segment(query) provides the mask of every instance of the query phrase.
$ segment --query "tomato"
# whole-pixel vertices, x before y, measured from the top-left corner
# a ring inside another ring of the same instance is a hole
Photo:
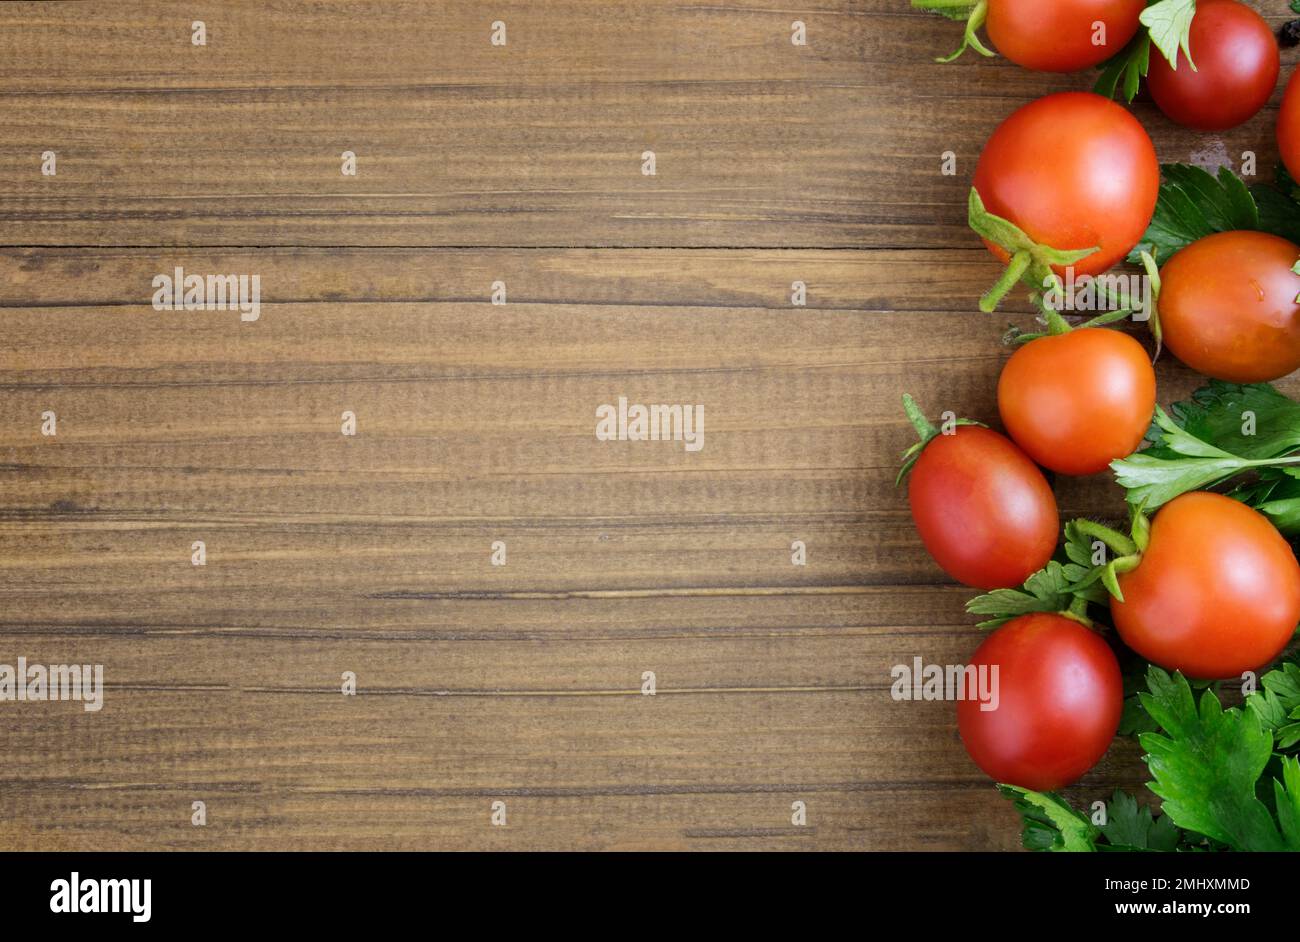
[[[1252,8],[1234,0],[1199,0],[1190,29],[1189,47],[1195,70],[1180,50],[1177,70],[1158,52],[1151,52],[1147,85],[1158,108],[1173,121],[1198,130],[1222,130],[1237,126],[1255,115],[1269,100],[1281,70],[1278,45],[1266,21]]]
[[[1144,0],[990,0],[986,23],[987,35],[998,52],[1023,67],[1037,71],[1069,72],[1092,68],[1119,52],[1138,31],[1140,14],[1146,4]]]
[[[1217,679],[1235,677],[1269,663],[1288,644],[1300,619],[1300,568],[1287,542],[1262,514],[1226,496],[1209,492],[1192,492],[1169,501],[1152,520],[1149,542],[1135,569],[1117,577],[1124,600],[1112,599],[1110,605],[1116,629],[1126,644],[1151,662],[1194,678]]]
[[[1162,267],[1157,307],[1164,344],[1185,364],[1210,377],[1245,384],[1279,379],[1300,367],[1300,308],[1295,299],[1300,293],[1300,277],[1291,270],[1300,257],[1300,247],[1281,237],[1254,231],[1230,231],[1203,237],[1174,254]]]
[[[1297,81],[1300,70],[1295,70],[1289,80],[1280,106],[1276,131],[1280,154],[1287,170],[1294,179],[1300,180],[1300,85]]]
[[[948,574],[964,584],[983,589],[1019,587],[1028,576],[1045,565],[1055,551],[1060,523],[1054,495],[1042,472],[1007,438],[984,427],[961,425],[951,434],[938,434],[926,445],[912,469],[908,487],[913,520],[928,552]]]
[[[1116,735],[1123,707],[1123,685],[1120,667],[1113,651],[1100,636],[1077,622],[1058,614],[1034,613],[1017,617],[997,629],[979,646],[971,662],[976,668],[997,666],[997,708],[985,711],[977,699],[961,699],[956,708],[961,739],[974,762],[996,781],[1039,791],[1051,791],[1072,783],[1097,763]]]
[[[1154,414],[1156,390],[1154,370],[1143,347],[1129,335],[1106,328],[1079,328],[1060,335],[1049,335],[1028,342],[1010,357],[1000,375],[997,392],[999,411],[1008,434],[1038,464],[1067,475],[1086,475],[1103,471],[1111,460],[1131,454],[1140,445]]]
[[[1035,241],[1061,250],[1095,248],[1099,249],[1073,266],[1076,274],[1100,274],[1124,257],[1144,233],[1155,209],[1161,175],[1153,144],[1139,122],[1119,104],[1092,93],[1068,92],[1045,96],[1018,109],[997,128],[984,147],[972,181],[988,211],[1016,225]],[[1005,263],[1009,259],[1006,250],[986,239],[984,244]]]

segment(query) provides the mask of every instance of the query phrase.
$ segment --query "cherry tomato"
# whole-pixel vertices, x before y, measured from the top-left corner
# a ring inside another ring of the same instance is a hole
[[[913,518],[925,548],[945,572],[962,583],[982,589],[1017,587],[1051,558],[1057,543],[1059,520],[1054,494],[1042,473],[1008,438],[981,426],[958,426],[952,435],[938,434],[923,449],[911,472],[908,487]]]
[[[971,662],[976,668],[997,666],[997,709],[982,710],[980,700],[967,698],[957,702],[959,733],[972,760],[996,781],[1039,791],[1055,790],[1076,781],[1102,757],[1117,732],[1123,707],[1122,673],[1113,651],[1100,636],[1077,622],[1058,614],[1034,613],[1017,617],[997,629],[979,646]]]
[[[1255,231],[1230,231],[1203,237],[1174,254],[1161,269],[1161,286],[1157,305],[1164,344],[1185,364],[1210,377],[1245,384],[1278,379],[1300,367],[1300,308],[1295,299],[1300,293],[1300,277],[1291,270],[1300,257],[1300,247],[1281,237]]]
[[[1300,180],[1300,85],[1297,81],[1300,69],[1292,73],[1281,102],[1276,129],[1276,135],[1281,157],[1286,168],[1294,180]]]
[[[1073,266],[1076,274],[1100,274],[1124,257],[1144,233],[1155,209],[1161,175],[1153,144],[1139,122],[1119,104],[1092,93],[1068,92],[1045,96],[1018,109],[997,128],[984,147],[972,181],[988,211],[1017,225],[1034,241],[1064,250],[1094,248],[1098,250]],[[1008,259],[1005,249],[985,240],[990,250],[1005,263]]]
[[[1119,52],[1138,31],[1140,14],[1146,4],[1143,0],[990,0],[985,29],[996,50],[1008,59],[1028,69],[1053,72],[1072,72],[1094,67]]]
[[[1063,334],[1043,337],[1028,342],[1013,354],[1002,370],[997,391],[1000,416],[1009,435],[1037,464],[1067,475],[1086,475],[1103,471],[1112,460],[1129,455],[1137,448],[1149,427],[1154,412],[1156,391],[1154,370],[1144,348],[1129,335],[1105,328],[1079,328]]]
[[[1230,498],[1210,492],[1189,492],[1167,503],[1152,520],[1149,543],[1135,569],[1117,577],[1124,601],[1112,599],[1110,605],[1116,629],[1126,644],[1151,662],[1194,678],[1215,679],[1238,677],[1245,671],[1260,668],[1276,657],[1289,642],[1300,619],[1300,568],[1287,542],[1262,514]]]
[[[1278,45],[1268,24],[1256,11],[1236,0],[1199,0],[1190,29],[1189,47],[1195,70],[1180,50],[1176,70],[1156,50],[1151,52],[1147,85],[1158,108],[1173,121],[1198,130],[1222,130],[1237,126],[1255,115],[1269,101],[1281,68]]]

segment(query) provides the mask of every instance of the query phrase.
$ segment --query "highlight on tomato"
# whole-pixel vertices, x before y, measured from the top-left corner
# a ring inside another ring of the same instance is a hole
[[[1095,632],[1063,614],[1035,612],[1014,618],[993,631],[981,644],[970,661],[977,673],[983,669],[996,692],[996,710],[977,699],[964,698],[957,703],[958,727],[963,744],[974,762],[996,781],[1038,791],[1052,791],[1075,782],[1101,759],[1117,732],[1123,709],[1123,681],[1117,658],[1108,644]]]
[[[1258,669],[1275,659],[1291,640],[1300,621],[1300,567],[1288,543],[1266,517],[1241,502],[1214,492],[1195,491],[1176,497],[1160,508],[1147,527],[1143,518],[1134,529],[1134,541],[1091,524],[1118,556],[1111,564],[1116,576],[1109,608],[1121,639],[1138,654],[1161,667],[1201,679],[1240,678],[1245,671]]]
[[[1152,322],[1162,342],[1182,363],[1212,378],[1234,382],[1249,383],[1276,380],[1300,368],[1300,276],[1293,269],[1300,257],[1300,247],[1284,238],[1257,231],[1228,231],[1205,236],[1175,253],[1165,263],[1153,288],[1156,311]]]
[[[980,302],[981,309],[990,312],[1019,280],[1038,292],[1071,267],[1076,275],[1099,275],[1126,256],[1144,234],[1155,209],[1160,183],[1160,171],[1154,146],[1140,123],[1125,108],[1106,98],[1086,91],[1052,94],[1020,107],[1000,124],[986,143],[975,171],[969,207],[969,223],[994,255],[1009,265],[1006,272]]]
[[[1173,66],[1161,55],[1151,55],[1147,77],[1151,97],[1163,113],[1177,123],[1197,130],[1223,130],[1245,123],[1266,105],[1276,85],[1281,67],[1278,44],[1267,22],[1254,9],[1236,0],[1198,0],[1187,41],[1191,59],[1180,50]]]
[[[1156,403],[1156,380],[1152,364],[1141,344],[1125,332],[1099,327],[1069,328],[1058,315],[1049,317],[1049,333],[1028,341],[1013,353],[1000,374],[997,390],[999,413],[1009,436],[1038,464],[1063,474],[1081,476],[1104,471],[1112,460],[1132,454],[1149,429]]]
[[[912,7],[966,21],[963,42],[955,52],[938,60],[944,62],[953,61],[969,47],[986,56],[995,55],[979,38],[977,31],[985,26],[989,40],[998,53],[1027,69],[1051,72],[1072,72],[1094,67],[1116,54],[1132,39],[1139,29],[1139,18],[1147,0],[951,0],[912,0]]]
[[[969,586],[985,589],[1017,587],[1049,561],[1058,543],[1059,517],[1054,494],[1042,472],[1017,446],[1001,434],[969,420],[950,420],[941,431],[927,420],[910,396],[904,396],[904,407],[921,440],[906,452],[898,480],[908,479],[908,494],[914,524],[928,553],[949,576]]]

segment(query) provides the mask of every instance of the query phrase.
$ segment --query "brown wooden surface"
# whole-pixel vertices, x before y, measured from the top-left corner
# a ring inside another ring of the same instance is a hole
[[[487,848],[973,849],[1017,846],[1016,816],[961,750],[951,703],[895,703],[887,693],[893,663],[964,661],[978,643],[965,598],[923,554],[892,476],[911,435],[897,404],[906,389],[927,406],[990,420],[1007,316],[978,316],[972,303],[997,270],[963,227],[964,193],[983,138],[1019,103],[1091,78],[1033,75],[1001,61],[930,62],[957,40],[953,24],[910,12],[902,0],[836,0],[802,10],[770,0],[712,5],[596,1],[538,3],[164,3],[0,5],[0,275],[5,343],[0,375],[0,662],[104,663],[108,690],[99,714],[72,704],[0,704],[0,848]],[[594,408],[617,399],[705,404],[706,448],[596,441]],[[151,278],[174,268],[262,275],[263,314],[153,311]],[[1275,104],[1227,136],[1192,135],[1137,104],[1164,160],[1235,161],[1249,148],[1271,173]],[[1088,802],[1143,778],[1135,746],[1121,743],[1073,793]],[[1117,493],[1104,477],[1057,482],[1063,514],[1115,513]],[[1188,392],[1196,377],[1167,359],[1159,367],[1163,402]],[[491,20],[507,21],[508,47],[487,43]],[[359,154],[357,178],[339,175],[339,152]],[[808,307],[789,306],[791,281],[808,283]],[[189,44],[192,19],[207,22],[209,46]],[[208,802],[208,826],[190,826],[191,801]],[[809,46],[789,44],[794,18],[808,23]],[[39,174],[43,150],[58,152],[58,177]],[[492,801],[507,802],[509,826],[489,825]],[[358,414],[356,438],[338,434],[343,409]],[[60,416],[56,439],[38,431],[45,409]],[[344,670],[358,673],[359,696],[339,695]],[[641,176],[642,150],[657,151],[658,176]],[[807,802],[808,827],[790,825],[792,801]],[[494,280],[508,283],[508,305],[487,303]],[[808,543],[808,566],[790,565],[794,539]],[[958,154],[958,176],[939,175],[944,150]],[[488,564],[496,539],[508,542],[508,565]],[[207,541],[206,567],[188,561],[194,539]],[[645,670],[658,676],[656,697],[639,693]]]

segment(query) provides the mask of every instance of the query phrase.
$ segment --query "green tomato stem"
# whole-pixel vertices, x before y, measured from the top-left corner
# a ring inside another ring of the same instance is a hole
[[[922,444],[927,443],[939,433],[939,429],[930,422],[910,394],[903,394],[902,399],[905,412],[921,440]]]
[[[1151,299],[1148,324],[1155,343],[1155,349],[1152,359],[1153,363],[1158,359],[1162,350],[1162,340],[1163,334],[1159,314],[1158,300],[1161,289],[1161,280],[1158,268],[1153,257],[1147,251],[1142,251],[1140,255],[1142,264],[1148,278],[1151,289]]]
[[[997,281],[981,298],[979,302],[980,310],[984,313],[992,313],[1011,289],[1021,280],[1032,261],[1032,255],[1026,250],[1022,250],[1013,255],[1007,267]]]
[[[951,19],[960,19],[965,13],[966,21],[961,45],[950,55],[936,58],[937,62],[945,63],[953,61],[962,55],[967,48],[972,48],[985,57],[992,57],[996,54],[986,47],[976,33],[986,22],[988,10],[988,0],[910,0],[913,8],[938,13]]]
[[[1094,539],[1099,540],[1118,557],[1130,557],[1138,553],[1138,548],[1135,542],[1128,537],[1111,528],[1091,520],[1080,519],[1073,522],[1079,532]]]

